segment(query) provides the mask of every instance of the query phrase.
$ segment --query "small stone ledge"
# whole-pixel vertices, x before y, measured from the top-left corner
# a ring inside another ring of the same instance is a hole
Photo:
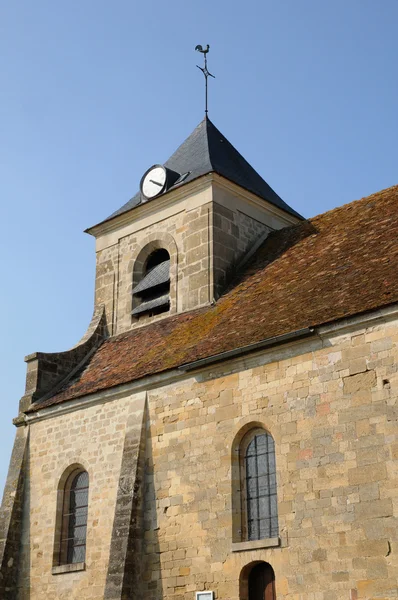
[[[281,541],[279,537],[274,538],[268,538],[259,540],[255,540],[242,542],[238,542],[232,543],[232,552],[250,551],[259,549],[275,547],[279,547],[281,545]]]
[[[17,427],[26,426],[26,418],[24,414],[22,413],[21,412],[18,416],[13,419],[13,425]]]
[[[52,567],[52,573],[53,575],[57,575],[65,573],[69,573],[73,572],[82,571],[86,570],[86,563],[84,562],[80,562],[78,563],[66,564],[55,566]]]

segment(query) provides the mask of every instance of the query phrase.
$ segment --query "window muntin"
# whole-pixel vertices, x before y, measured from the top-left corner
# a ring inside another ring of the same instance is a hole
[[[81,471],[76,474],[76,471],[71,474],[66,483],[64,493],[64,499],[62,519],[62,527],[60,549],[60,564],[71,564],[84,562],[85,558],[86,548],[87,521],[88,509],[89,477],[87,471]]]
[[[244,464],[245,476],[246,501],[247,535],[247,540],[254,540],[278,537],[277,489],[276,478],[275,445],[272,436],[264,431],[257,431],[248,444],[246,448]]]

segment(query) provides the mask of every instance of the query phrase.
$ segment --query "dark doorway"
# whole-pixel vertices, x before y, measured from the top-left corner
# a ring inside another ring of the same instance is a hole
[[[275,587],[275,576],[272,567],[267,563],[260,563],[253,567],[249,575],[248,587],[249,589],[249,600],[276,600]]]

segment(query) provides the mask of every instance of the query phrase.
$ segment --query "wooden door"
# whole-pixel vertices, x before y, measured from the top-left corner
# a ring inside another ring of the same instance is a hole
[[[275,576],[272,567],[267,563],[261,563],[252,568],[249,577],[249,600],[276,600],[275,589]]]

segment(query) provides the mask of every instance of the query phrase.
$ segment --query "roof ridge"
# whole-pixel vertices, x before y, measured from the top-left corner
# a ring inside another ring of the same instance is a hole
[[[212,160],[210,151],[209,138],[209,125],[210,125],[214,126],[212,122],[207,115],[204,118],[204,120],[206,128],[206,139],[207,149],[208,159],[213,172],[215,171],[214,166]]]
[[[342,205],[337,206],[308,218],[306,221],[314,221],[314,220],[325,216],[335,212],[341,211],[345,209],[350,206],[355,205],[360,202],[371,201],[374,196],[376,201],[381,201],[380,195],[394,190],[395,188],[398,192],[398,183],[381,190],[351,201],[346,203]],[[298,224],[292,225],[294,226]]]

